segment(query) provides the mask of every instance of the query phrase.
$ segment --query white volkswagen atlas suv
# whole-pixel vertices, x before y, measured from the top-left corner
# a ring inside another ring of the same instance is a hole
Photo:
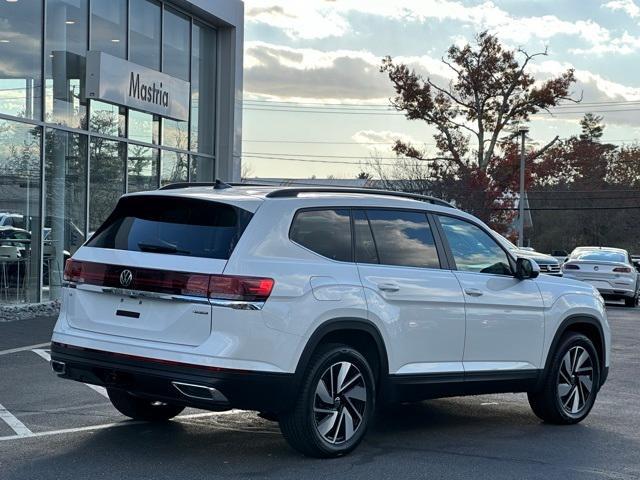
[[[52,338],[52,368],[60,377],[105,387],[115,408],[130,418],[164,422],[190,406],[214,411],[235,408],[259,411],[263,417],[278,421],[285,438],[296,449],[310,456],[331,457],[351,452],[363,439],[377,404],[497,392],[527,392],[532,411],[546,422],[574,425],[588,415],[607,376],[610,357],[610,332],[602,297],[587,283],[541,275],[534,261],[513,256],[482,222],[438,199],[407,194],[356,189],[235,186],[216,184],[180,184],[122,197],[106,221],[66,264],[63,305]]]

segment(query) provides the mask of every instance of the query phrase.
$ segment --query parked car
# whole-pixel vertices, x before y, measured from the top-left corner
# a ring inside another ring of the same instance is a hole
[[[494,231],[493,232],[500,243],[511,252],[514,256],[519,257],[527,258],[535,261],[540,266],[540,273],[561,277],[563,275],[558,260],[552,256],[537,252],[532,248],[523,248],[515,245],[505,237]]]
[[[285,440],[304,454],[323,458],[347,454],[361,442],[377,404],[448,396],[502,392],[527,392],[533,412],[547,422],[572,425],[587,417],[609,372],[610,332],[602,296],[589,284],[539,274],[537,264],[506,249],[480,220],[431,197],[358,189],[316,188],[232,187],[219,183],[208,186],[171,186],[155,191],[124,195],[109,218],[66,264],[63,306],[52,336],[52,368],[60,377],[105,386],[112,404],[128,418],[165,422],[188,406],[211,410],[248,409],[278,421]]]
[[[552,256],[557,259],[560,264],[562,264],[567,260],[569,255],[567,251],[563,250],[553,250],[551,254],[551,256]]]
[[[626,250],[606,247],[578,247],[572,252],[562,268],[566,277],[584,281],[596,287],[605,298],[616,300],[624,300],[626,307],[633,307],[637,305],[640,292],[640,275],[630,256]]]

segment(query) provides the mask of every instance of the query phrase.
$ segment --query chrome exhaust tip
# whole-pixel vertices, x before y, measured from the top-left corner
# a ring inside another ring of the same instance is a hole
[[[175,381],[171,381],[172,385],[183,395],[190,398],[215,402],[227,403],[228,399],[218,390],[212,387]]]
[[[64,362],[59,361],[55,360],[51,360],[50,364],[53,371],[57,374],[65,374],[66,372],[66,363]]]

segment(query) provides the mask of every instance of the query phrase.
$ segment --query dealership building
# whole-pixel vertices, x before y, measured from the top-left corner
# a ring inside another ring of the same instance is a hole
[[[243,3],[239,0],[0,0],[0,304],[59,299],[64,262],[104,220],[123,193],[156,189],[168,183],[211,181],[215,179],[240,180],[243,28]]]

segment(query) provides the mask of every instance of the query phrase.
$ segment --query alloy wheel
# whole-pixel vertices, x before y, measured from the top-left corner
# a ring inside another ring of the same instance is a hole
[[[346,442],[351,439],[363,422],[364,414],[367,404],[367,387],[363,376],[357,366],[347,361],[335,363],[325,370],[318,381],[314,397],[314,409],[315,425],[318,432],[327,442],[336,445]]]
[[[559,399],[563,409],[568,414],[574,416],[579,414],[587,405],[592,393],[593,387],[593,361],[591,356],[583,346],[574,346],[567,351],[562,360],[558,374],[558,383],[557,390]]]

